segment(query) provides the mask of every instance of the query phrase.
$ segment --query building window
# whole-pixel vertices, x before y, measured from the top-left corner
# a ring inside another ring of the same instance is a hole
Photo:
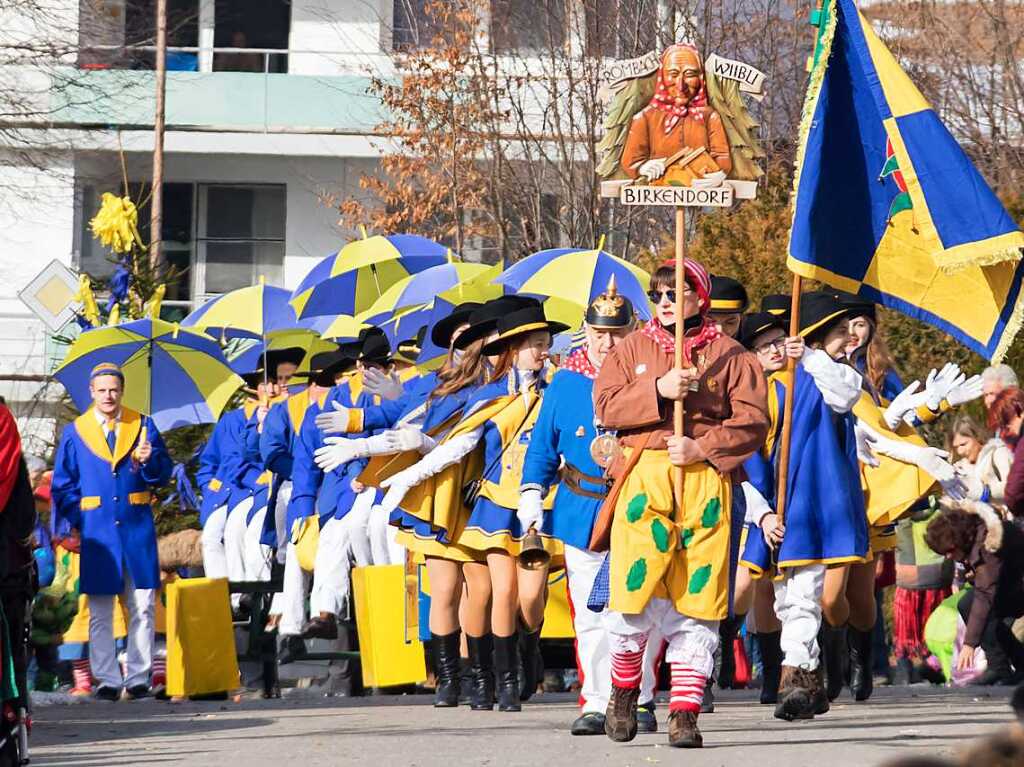
[[[658,0],[584,0],[586,47],[587,55],[596,57],[631,58],[657,49],[659,26]]]
[[[492,48],[495,53],[527,55],[562,49],[566,40],[566,0],[491,0],[490,35]]]
[[[214,53],[214,71],[257,72],[287,73],[287,51],[289,43],[291,6],[289,0],[215,0],[215,27],[214,48],[256,49],[252,52]],[[280,54],[268,49],[281,50]]]
[[[239,186],[235,185],[200,184],[198,188],[198,236],[196,293],[204,295],[219,294],[257,283],[260,276],[264,276],[268,284],[281,284],[285,249],[285,224],[286,188],[282,185]]]

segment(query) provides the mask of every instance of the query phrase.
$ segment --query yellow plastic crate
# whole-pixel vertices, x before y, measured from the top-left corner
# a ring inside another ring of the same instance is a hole
[[[417,638],[415,630],[408,630],[418,622],[415,610],[409,615],[409,601],[406,597],[406,574],[404,565],[379,565],[353,568],[353,582],[358,638],[364,686],[373,687],[385,687],[423,682],[426,678],[423,644]]]
[[[196,578],[179,580],[167,585],[167,693],[172,696],[202,695],[233,690],[241,686],[231,616],[227,579]]]

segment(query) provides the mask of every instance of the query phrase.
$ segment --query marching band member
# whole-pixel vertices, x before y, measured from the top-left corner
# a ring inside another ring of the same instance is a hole
[[[688,258],[683,265],[668,261],[651,276],[651,289],[657,293],[656,318],[612,349],[602,365],[593,389],[598,422],[618,431],[625,452],[613,464],[617,496],[611,536],[608,628],[612,654],[612,694],[606,714],[606,732],[615,741],[631,741],[637,733],[636,711],[643,655],[651,630],[658,626],[670,645],[666,656],[673,670],[669,721],[669,744],[678,747],[701,747],[703,741],[697,723],[704,689],[713,669],[719,622],[728,615],[731,565],[730,474],[764,442],[768,424],[765,380],[755,362],[737,342],[723,336],[706,315],[710,307],[710,278],[702,265]],[[685,323],[684,369],[673,369],[676,321]],[[685,436],[676,439],[672,432],[673,404],[678,400],[686,403]],[[684,467],[683,498],[674,498],[674,467]],[[680,297],[673,290],[676,266],[685,269],[686,288]]]
[[[287,511],[292,492],[292,473],[295,451],[303,423],[312,409],[321,405],[331,387],[335,384],[333,369],[323,367],[325,352],[311,358],[308,373],[295,373],[293,378],[308,378],[309,382],[306,388],[271,407],[257,441],[264,468],[274,473],[276,494],[275,513],[275,543],[278,561],[284,564],[282,591],[274,595],[269,612],[267,630],[278,629],[281,640],[281,652],[278,662],[287,663],[303,652],[305,648],[300,636],[305,619],[305,595],[307,579],[298,559],[287,518]]]
[[[571,726],[572,735],[592,735],[605,733],[605,714],[611,691],[611,674],[608,640],[601,614],[586,607],[605,554],[589,549],[594,523],[609,486],[598,460],[604,460],[601,445],[615,436],[596,423],[593,402],[593,382],[607,354],[632,331],[636,320],[631,301],[617,293],[613,277],[606,292],[597,297],[587,310],[584,323],[585,344],[573,352],[555,374],[544,395],[525,459],[518,515],[528,519],[542,508],[543,498],[559,483],[550,517],[552,536],[564,544],[569,596],[576,639],[576,654],[581,684],[581,713]],[[645,664],[638,717],[646,719],[639,724],[642,731],[656,731],[653,709],[657,649],[650,646]]]
[[[266,352],[261,355],[261,364],[257,370],[242,376],[246,383],[256,391],[256,397],[247,398],[241,409],[245,419],[237,440],[230,442],[227,460],[234,473],[233,484],[241,490],[242,498],[229,509],[224,530],[224,543],[229,581],[247,581],[268,580],[270,576],[269,552],[261,542],[271,487],[272,474],[264,469],[258,451],[258,431],[271,405],[286,399],[286,383],[305,354],[299,347]],[[238,619],[248,615],[250,601],[247,595],[235,594],[231,598]],[[255,446],[250,446],[250,432],[256,433]]]
[[[807,293],[801,299],[800,336],[788,339],[780,321],[767,314],[749,315],[744,321],[744,335],[769,379],[770,431],[761,458],[748,460],[748,473],[763,496],[775,500],[777,491],[775,479],[787,387],[795,386],[784,521],[770,508],[749,526],[742,562],[758,577],[774,577],[775,611],[782,625],[779,639],[783,657],[775,717],[786,720],[812,718],[829,710],[817,640],[821,621],[821,602],[828,566],[864,561],[868,552],[867,517],[860,483],[852,408],[860,397],[861,375],[843,361],[848,335],[849,308],[827,292]],[[795,378],[785,369],[787,357],[798,361]]]
[[[472,323],[459,339],[463,345],[484,339],[483,352],[491,364],[490,383],[480,388],[467,404],[462,421],[453,428],[446,439],[418,463],[388,478],[381,486],[389,489],[381,506],[389,510],[396,509],[410,490],[482,447],[482,468],[478,489],[465,499],[472,511],[458,535],[459,546],[483,554],[483,562],[470,561],[462,564],[470,598],[470,612],[476,612],[489,599],[499,711],[520,711],[520,700],[530,697],[537,684],[536,660],[547,585],[547,566],[529,570],[516,564],[526,533],[533,527],[550,553],[561,554],[542,518],[533,517],[528,527],[516,514],[523,461],[545,384],[541,374],[553,334],[568,328],[564,324],[548,321],[539,302],[519,298],[520,308]],[[519,622],[523,625],[525,680],[519,680]]]
[[[161,585],[152,507],[154,489],[168,483],[173,465],[153,420],[123,406],[124,376],[117,364],[103,363],[91,370],[90,387],[93,405],[64,429],[57,452],[51,490],[56,515],[81,535],[79,590],[90,597],[89,656],[92,672],[99,681],[96,698],[116,702],[124,686],[128,698],[141,698],[149,694],[154,636],[154,591]],[[128,609],[129,623],[126,677],[122,679],[113,641],[115,595],[120,595]]]

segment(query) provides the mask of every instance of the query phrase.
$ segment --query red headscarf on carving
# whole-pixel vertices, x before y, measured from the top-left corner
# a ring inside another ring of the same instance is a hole
[[[695,67],[703,74],[703,67],[697,48],[687,44],[673,44],[663,53],[657,79],[656,91],[650,103],[657,109],[669,115],[664,124],[664,130],[667,135],[685,116],[691,116],[698,121],[704,121],[704,112],[702,108],[707,105],[707,95],[703,80],[699,91],[686,103],[681,103],[681,99],[672,93],[665,78],[665,72],[671,63],[683,69],[687,67]]]

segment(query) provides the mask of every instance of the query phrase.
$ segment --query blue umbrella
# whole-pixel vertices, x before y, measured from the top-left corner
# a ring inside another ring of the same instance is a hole
[[[524,294],[537,294],[563,299],[586,308],[595,298],[606,290],[611,277],[615,276],[618,292],[631,301],[638,316],[645,321],[651,318],[646,291],[649,275],[637,266],[604,251],[600,247],[596,249],[562,248],[540,251],[516,263],[504,271],[494,282]]]
[[[77,407],[84,412],[91,404],[90,374],[99,363],[114,363],[120,367],[125,378],[124,406],[150,416],[161,432],[185,425],[215,422],[232,395],[243,383],[226,361],[216,340],[206,335],[160,320],[144,319],[86,331],[73,343],[63,363],[54,375],[65,387]]]
[[[449,252],[443,245],[418,235],[392,235],[367,237],[353,241],[320,262],[310,271],[291,295],[291,302],[299,318],[327,315],[355,315],[366,310],[392,285],[408,276],[449,261]]]
[[[265,285],[261,279],[259,284],[235,290],[211,300],[188,315],[181,322],[181,327],[191,327],[222,339],[247,338],[265,338],[276,331],[299,326],[296,315],[290,303],[291,293],[282,288]]]

